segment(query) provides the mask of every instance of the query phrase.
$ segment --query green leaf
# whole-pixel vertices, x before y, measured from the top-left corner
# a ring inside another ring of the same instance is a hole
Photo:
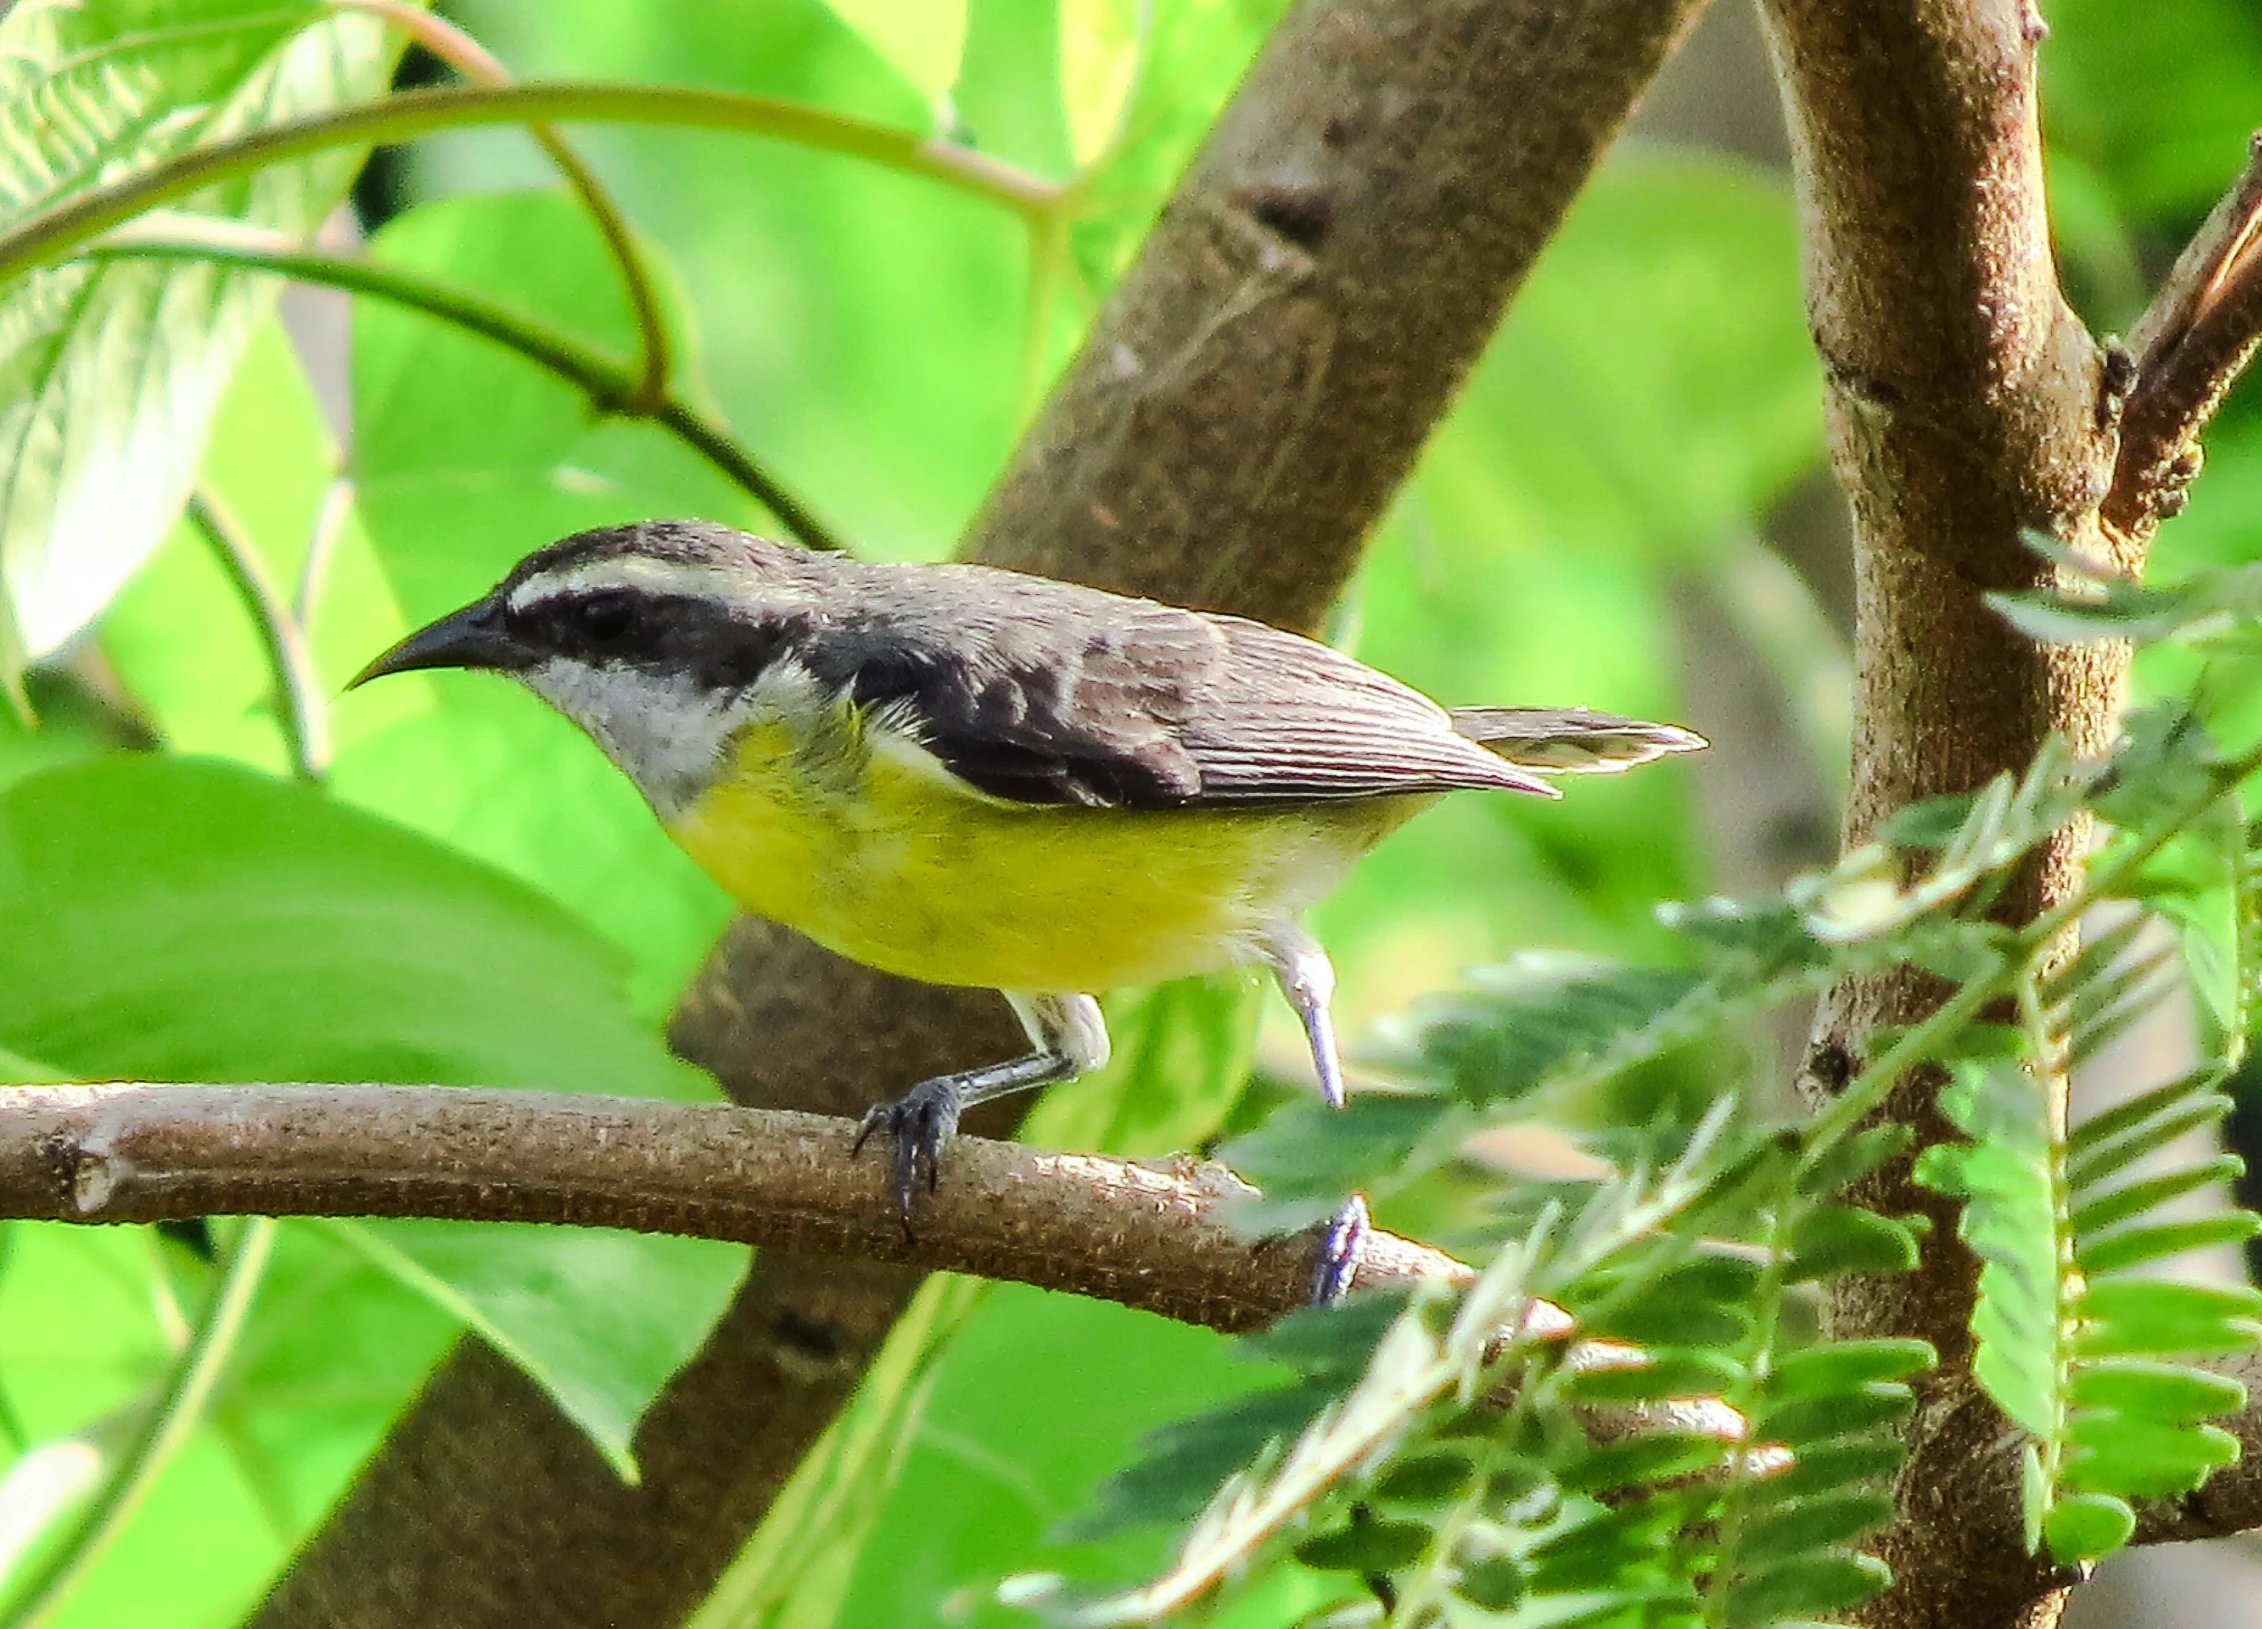
[[[1915,1174],[1927,1187],[1966,1199],[1957,1230],[1984,1262],[1971,1325],[1979,1343],[1973,1369],[1988,1393],[2011,1418],[2040,1440],[2056,1440],[2060,1426],[2059,1386],[2061,1302],[2071,1291],[2060,1279],[2058,1242],[2063,1225],[2042,1090],[2017,1060],[1957,1064],[1939,1102],[1952,1121],[1975,1140],[1967,1145],[1935,1145],[1919,1156]]]
[[[1447,1120],[1452,1106],[1435,1097],[1354,1093],[1341,1111],[1302,1099],[1282,1106],[1254,1131],[1228,1142],[1218,1157],[1261,1189],[1264,1198],[1242,1206],[1239,1223],[1254,1231],[1289,1231],[1330,1216],[1348,1192],[1373,1190],[1377,1176],[1402,1178],[1420,1148]]]
[[[1566,1492],[1602,1493],[1652,1482],[1670,1481],[1716,1468],[1730,1448],[1716,1437],[1700,1433],[1664,1430],[1627,1437],[1592,1448],[1562,1466],[1557,1478]]]
[[[1762,1571],[1769,1556],[1792,1557],[1833,1545],[1851,1543],[1888,1521],[1895,1510],[1891,1496],[1880,1492],[1866,1491],[1829,1494],[1780,1503],[1746,1525],[1741,1535],[1745,1571]]]
[[[0,1041],[92,1078],[443,1082],[691,1096],[711,1093],[711,1083],[672,1059],[627,1008],[619,954],[542,897],[426,841],[334,804],[317,792],[209,761],[123,757],[47,771],[0,792],[0,984],[9,989]],[[699,1247],[694,1267],[680,1241],[588,1239],[560,1232],[531,1245],[513,1230],[490,1229],[491,1262],[464,1232],[455,1313],[474,1304],[571,1409],[599,1390],[632,1419],[657,1388],[658,1345],[689,1351],[719,1312],[744,1262],[743,1250]],[[670,1332],[599,1374],[581,1374],[544,1320],[560,1328],[637,1324]],[[528,1269],[514,1297],[501,1294],[507,1260]],[[624,1270],[623,1256],[645,1258],[647,1268]],[[622,1433],[591,1412],[591,1428]],[[567,1265],[586,1248],[587,1271]]]
[[[2197,1356],[2224,1354],[2249,1350],[2262,1332],[2262,1293],[2250,1288],[2109,1277],[2089,1284],[2080,1301],[2083,1326],[2077,1336],[2077,1351],[2085,1358],[2187,1354]]]
[[[1918,1259],[1918,1240],[1908,1225],[1852,1204],[1829,1204],[1806,1209],[1799,1215],[1790,1232],[1787,1281],[1797,1283],[1857,1274],[1883,1275],[1912,1271]]]
[[[2053,1557],[2066,1564],[2102,1557],[2123,1546],[2133,1535],[2136,1523],[2134,1510],[2122,1499],[2102,1494],[2073,1494],[2061,1498],[2044,1519],[2043,1532]]]
[[[1738,1629],[1773,1623],[1786,1618],[1804,1618],[1843,1611],[1870,1598],[1891,1583],[1891,1572],[1884,1562],[1868,1555],[1826,1554],[1801,1556],[1738,1582],[1732,1592],[1727,1622]]]
[[[707,1239],[622,1233],[601,1229],[505,1228],[395,1219],[336,1223],[340,1235],[391,1275],[451,1312],[543,1387],[627,1482],[639,1480],[631,1444],[644,1409],[697,1349],[747,1273],[746,1249]]]
[[[967,0],[825,0],[826,5],[923,96],[932,109],[945,110],[959,72],[967,31]]]
[[[88,623],[157,546],[185,501],[212,415],[249,334],[276,295],[274,280],[187,263],[67,264],[32,273],[0,289],[0,424],[0,588],[26,656],[43,657]],[[384,89],[400,39],[372,17],[339,13],[311,0],[22,1],[0,21],[0,148],[12,154],[0,223],[3,229],[98,181],[109,181],[202,140],[369,97]],[[193,201],[197,210],[296,235],[310,231],[335,205],[361,160],[344,149],[212,186]]]
[[[2245,1407],[2246,1387],[2236,1379],[2178,1365],[2134,1360],[2116,1360],[2081,1365],[2073,1376],[2072,1397],[2076,1406],[2170,1420],[2198,1421]]]
[[[1776,1360],[1766,1382],[1769,1396],[1784,1399],[1854,1390],[1873,1382],[1904,1380],[1931,1369],[1937,1359],[1930,1344],[1920,1339],[1883,1337],[1863,1340],[1824,1342],[1785,1354]]]
[[[1557,1078],[1605,1058],[1657,1050],[1647,1037],[1662,1027],[1700,984],[1699,974],[1678,969],[1604,965],[1582,958],[1527,952],[1510,963],[1473,972],[1476,992],[1425,1024],[1418,1041],[1421,1070],[1470,1103],[1487,1104],[1522,1097]]]
[[[2075,1125],[2068,1136],[2068,1154],[2076,1172],[2095,1154],[2100,1169],[2125,1164],[2178,1134],[2189,1123],[2175,1118],[2191,1105],[2214,1094],[2222,1079],[2218,1070],[2203,1068],[2129,1099]],[[2178,1130],[2162,1133],[2153,1128],[2172,1123]],[[2094,1179],[2076,1178],[2077,1186]]]
[[[1746,1497],[1757,1507],[1779,1500],[1798,1499],[1888,1477],[1899,1467],[1905,1454],[1897,1438],[1881,1436],[1864,1439],[1857,1436],[1850,1440],[1809,1442],[1798,1446],[1791,1464],[1748,1483]]]
[[[1852,1391],[1768,1401],[1755,1412],[1754,1430],[1763,1440],[1778,1441],[1799,1450],[1803,1444],[1863,1433],[1899,1418],[1909,1407],[1913,1395],[1906,1385],[1873,1383]]]
[[[1567,1377],[1560,1388],[1566,1399],[1578,1402],[1632,1402],[1717,1396],[1737,1386],[1744,1377],[1740,1363],[1699,1350],[1644,1353],[1645,1361],[1580,1369]]]
[[[506,878],[307,789],[213,762],[134,757],[95,761],[31,776],[0,794],[0,982],[10,993],[0,1013],[0,1042],[89,1078],[436,1082],[711,1097],[712,1083],[675,1059],[625,1010],[622,958],[562,910]]]
[[[2198,1219],[2129,1227],[2082,1241],[2076,1249],[2076,1265],[2091,1274],[2111,1273],[2193,1250],[2219,1245],[2240,1245],[2262,1232],[2262,1217],[2241,1210]]]
[[[1440,1504],[1457,1497],[1469,1484],[1474,1470],[1467,1456],[1448,1449],[1396,1459],[1370,1489],[1368,1496],[1376,1502],[1428,1506]]]
[[[2212,1472],[2237,1461],[2241,1455],[2237,1437],[2212,1425],[2165,1424],[2116,1414],[2094,1413],[2076,1417],[2072,1434],[2073,1446],[2062,1475],[2072,1488],[2145,1498],[2167,1497],[2196,1490]]]
[[[1386,1573],[1406,1566],[1419,1559],[1433,1539],[1428,1525],[1407,1521],[1387,1522],[1354,1520],[1345,1527],[1308,1539],[1293,1548],[1295,1559],[1314,1569],[1366,1573]]]

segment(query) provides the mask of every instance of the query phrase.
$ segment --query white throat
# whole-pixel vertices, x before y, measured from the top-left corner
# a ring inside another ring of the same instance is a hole
[[[635,784],[662,819],[671,818],[696,799],[714,778],[729,742],[754,709],[746,693],[701,687],[684,674],[659,674],[623,664],[594,665],[554,657],[515,676],[584,731]]]

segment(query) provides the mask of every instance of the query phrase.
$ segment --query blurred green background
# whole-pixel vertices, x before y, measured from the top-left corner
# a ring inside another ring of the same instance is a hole
[[[1575,209],[1375,539],[1334,637],[1449,703],[1584,704],[1688,722],[1717,742],[1709,761],[1576,788],[1561,804],[1463,798],[1394,836],[1318,914],[1354,1039],[1475,965],[1531,948],[1640,954],[1656,900],[1763,887],[1830,852],[1847,722],[1845,524],[1823,472],[1816,371],[1799,302],[1796,222],[1763,54],[1744,0],[1723,0]],[[335,700],[327,785],[294,785],[263,647],[213,549],[184,523],[130,579],[94,627],[30,677],[42,727],[0,721],[0,1033],[20,1078],[400,1079],[700,1093],[656,1028],[728,911],[590,746],[523,693],[474,675],[407,679]],[[906,175],[769,140],[586,126],[573,134],[659,262],[688,388],[861,552],[891,560],[945,555],[1278,7],[1259,0],[923,0],[916,5],[478,0],[446,9],[520,75],[639,79],[761,92],[963,141],[1053,179],[1093,169],[1064,257],[1041,263],[1003,209]],[[615,1239],[292,1223],[254,1239],[0,1223],[0,1601],[86,1538],[104,1470],[135,1454],[143,1407],[178,1375],[220,1267],[272,1248],[210,1403],[48,1621],[70,1627],[233,1622],[324,1512],[457,1330],[476,1327],[528,1366],[624,1466],[635,1411],[698,1337],[742,1269],[743,1252]],[[527,549],[585,525],[676,513],[761,525],[750,499],[651,427],[594,419],[576,392],[509,355],[402,311],[301,291],[255,330],[215,419],[201,481],[281,583],[295,583],[320,516],[338,530],[307,621],[326,693],[405,627],[477,594]],[[790,1506],[701,1622],[855,1626],[1022,1621],[988,1600],[999,1576],[1051,1563],[1043,1539],[1148,1428],[1254,1379],[1215,1336],[1025,1288],[931,1287],[895,1378],[860,1404],[897,1442],[841,1507]],[[2042,57],[2060,254],[2074,301],[2098,332],[2120,330],[2236,168],[2262,103],[2262,18],[2243,0],[2058,0]],[[385,161],[355,194],[369,254],[487,292],[623,356],[634,330],[599,240],[527,138],[500,130],[435,139]],[[1250,1123],[1304,1078],[1292,1020],[1236,983],[1117,1011],[1155,1049],[1041,1114],[1035,1136],[1146,1153]],[[2160,571],[2252,554],[2262,506],[2262,413],[2235,401],[2216,427],[2190,510],[2162,533]],[[1391,1197],[1384,1220],[1447,1226],[1458,1202],[1451,1176]],[[1713,1089],[1718,1062],[1648,1080],[1655,1107]],[[1244,1603],[1233,1622],[1281,1622],[1335,1586]],[[1488,1152],[1541,1175],[1565,1150],[1542,1141]],[[1753,1037],[1763,1077],[1795,1037]]]

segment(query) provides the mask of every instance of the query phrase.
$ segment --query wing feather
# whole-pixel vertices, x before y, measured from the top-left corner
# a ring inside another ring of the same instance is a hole
[[[1545,782],[1456,729],[1454,716],[1418,692],[1324,645],[1265,625],[981,567],[863,568],[875,574],[917,570],[916,592],[873,593],[818,619],[798,654],[817,674],[913,737],[950,771],[990,796],[1026,803],[1148,808],[1254,805],[1424,794],[1477,786],[1555,795]]]

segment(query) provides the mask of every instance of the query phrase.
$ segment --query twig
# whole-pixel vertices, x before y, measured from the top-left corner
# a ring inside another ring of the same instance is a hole
[[[591,170],[551,124],[537,122],[527,127],[582,201],[617,265],[640,337],[641,370],[628,402],[636,411],[651,411],[665,399],[671,365],[668,339],[654,284],[637,250],[622,212]],[[401,30],[475,84],[498,87],[512,82],[509,72],[475,38],[436,14],[400,0],[328,0],[334,8],[369,13]]]
[[[930,179],[1030,218],[1047,213],[1061,190],[1053,184],[970,150],[786,100],[696,88],[571,82],[495,87],[448,87],[396,93],[379,101],[280,122],[181,152],[110,184],[74,194],[0,233],[0,282],[67,256],[74,247],[143,211],[188,195],[219,180],[337,147],[394,142],[473,125],[588,120],[741,131],[855,157]]]
[[[2194,441],[2262,340],[2262,135],[2256,136],[2241,176],[2187,246],[2129,339],[2136,367],[2120,422],[2121,439],[2110,489],[2101,509],[2105,522],[2126,536],[2143,537],[2182,506],[2185,489],[2199,468]]]
[[[311,637],[332,557],[354,502],[354,485],[351,477],[341,470],[327,483],[311,527],[291,605],[291,616],[305,636]]]
[[[327,773],[332,755],[325,696],[306,636],[247,535],[214,492],[201,485],[192,493],[187,513],[230,578],[265,647],[276,693],[276,711],[296,777],[318,783]]]
[[[126,1523],[159,1474],[201,1418],[241,1334],[250,1304],[264,1273],[275,1236],[275,1222],[255,1216],[246,1220],[226,1255],[207,1304],[154,1401],[141,1430],[123,1447],[109,1474],[74,1527],[38,1570],[0,1623],[6,1629],[35,1629],[64,1604],[81,1577]]]
[[[814,549],[839,550],[843,544],[786,486],[739,447],[728,431],[669,391],[650,410],[635,407],[635,370],[547,324],[469,291],[393,267],[307,251],[264,246],[253,235],[231,227],[225,236],[160,236],[138,225],[84,249],[84,259],[134,258],[192,260],[262,271],[385,300],[477,334],[545,368],[581,389],[596,410],[644,419],[673,433],[766,508],[791,535]]]
[[[658,1100],[519,1091],[364,1085],[125,1085],[16,1087],[0,1093],[0,1216],[87,1222],[141,1222],[215,1214],[402,1216],[546,1222],[684,1234],[1011,1279],[1108,1299],[1221,1330],[1253,1328],[1302,1303],[1309,1290],[1314,1235],[1251,1242],[1231,1228],[1229,1211],[1251,1191],[1222,1167],[1186,1158],[1152,1163],[1048,1152],[966,1136],[953,1141],[942,1187],[922,1199],[909,1240],[886,1197],[884,1162],[851,1157],[852,1123],[830,1117]],[[1424,1245],[1379,1231],[1370,1234],[1356,1267],[1356,1288],[1470,1274],[1462,1264]]]

